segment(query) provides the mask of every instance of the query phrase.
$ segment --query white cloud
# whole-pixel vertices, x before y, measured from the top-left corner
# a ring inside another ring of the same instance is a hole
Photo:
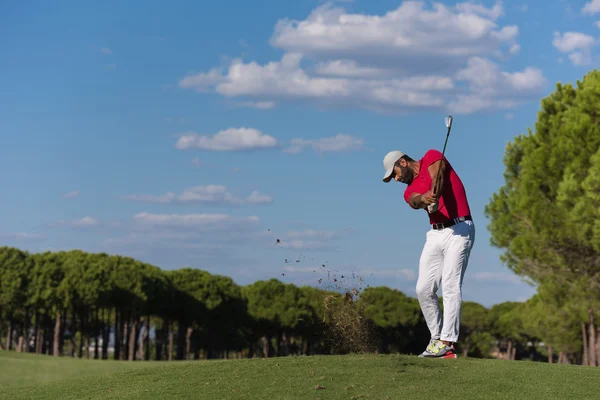
[[[385,80],[373,79],[352,79],[345,77],[312,77],[300,67],[301,56],[297,54],[285,54],[280,62],[269,62],[265,67],[253,62],[245,64],[240,60],[234,60],[223,82],[216,86],[216,91],[227,96],[249,96],[271,100],[275,99],[317,100],[327,104],[351,104],[361,107],[373,108],[390,106],[395,107],[426,107],[442,105],[442,101],[435,92],[446,91],[453,88],[452,78],[440,76],[412,76]]]
[[[342,236],[341,232],[310,230],[284,232],[280,235],[263,228],[260,219],[256,216],[235,216],[223,213],[192,213],[184,214],[139,212],[119,226],[113,228],[112,234],[102,243],[105,248],[117,248],[122,250],[156,254],[160,250],[160,255],[164,256],[164,251],[186,249],[186,256],[193,253],[197,256],[217,258],[220,263],[225,258],[231,258],[244,248],[248,248],[253,258],[258,249],[278,249],[286,251],[310,248],[312,250],[324,250],[331,249],[331,241]],[[297,254],[283,256],[292,260]],[[278,244],[275,239],[280,239]]]
[[[344,81],[311,77],[298,67],[302,57],[302,54],[285,54],[280,62],[270,62],[264,66],[252,62],[245,64],[239,59],[233,61],[226,76],[222,76],[217,82],[216,91],[226,96],[263,95],[274,95],[288,97],[325,97],[333,95],[340,96],[349,95],[348,90]],[[179,83],[182,88],[198,88],[198,86],[186,84],[187,77]],[[200,81],[204,81],[203,74],[196,75]]]
[[[4,240],[12,240],[21,242],[22,241],[39,241],[43,240],[47,238],[47,236],[43,234],[30,233],[24,232],[18,232],[16,233],[0,234],[0,238]]]
[[[498,27],[495,21],[503,12],[500,1],[491,10],[483,6],[470,3],[459,3],[453,8],[437,3],[430,9],[426,9],[423,1],[405,1],[395,9],[381,15],[350,14],[340,7],[335,7],[328,3],[314,10],[306,19],[301,21],[284,19],[277,22],[271,42],[274,46],[289,52],[306,54],[317,58],[362,59],[372,59],[373,63],[389,65],[390,58],[400,62],[403,69],[419,70],[419,66],[414,62],[419,59],[432,61],[434,70],[443,70],[445,65],[439,61],[451,58],[487,53],[491,54],[496,48],[515,39],[519,29],[515,26]]]
[[[315,250],[327,248],[329,244],[312,241],[297,239],[293,239],[291,240],[286,240],[279,243],[279,246],[283,248],[288,248],[297,250],[308,249]]]
[[[272,203],[272,196],[262,194],[257,191],[253,191],[248,197],[247,199],[241,201],[242,204],[248,203],[249,204],[268,204]]]
[[[592,0],[586,3],[585,3],[581,10],[582,13],[588,15],[595,15],[595,14],[600,12],[600,0]]]
[[[101,52],[106,55],[110,55],[112,54],[112,50],[109,48],[105,47],[101,49]]]
[[[126,195],[121,197],[122,199],[136,201],[156,203],[169,203],[173,201],[178,196],[174,193],[170,192],[163,195],[157,195],[159,196],[151,195]]]
[[[534,74],[536,84],[540,83],[537,74],[541,75],[538,69],[529,67],[520,71],[504,72],[487,57],[497,57],[502,60],[521,51],[516,39],[519,31],[515,25],[500,26],[496,21],[505,13],[500,1],[490,8],[474,3],[460,3],[452,8],[438,3],[427,9],[424,2],[405,1],[400,6],[381,15],[348,13],[342,8],[328,3],[315,9],[306,19],[300,21],[286,19],[278,20],[270,43],[285,52],[280,59],[263,63],[234,59],[227,68],[213,68],[206,72],[190,74],[179,81],[179,87],[204,92],[213,91],[224,96],[247,98],[247,106],[265,103],[270,106],[282,101],[302,101],[320,108],[334,106],[356,107],[381,112],[407,112],[417,110],[446,110],[450,107],[454,113],[468,113],[493,107],[513,107],[540,95],[542,88],[538,85],[524,96],[522,91],[514,98],[507,91],[502,99],[480,97],[472,86],[462,87],[460,80],[456,80],[456,74],[473,60],[485,59],[494,67],[494,73],[516,76]],[[470,103],[481,103],[476,108]]]
[[[583,33],[577,32],[567,32],[561,35],[559,32],[554,32],[554,37],[553,44],[556,49],[563,53],[567,53],[571,52],[575,50],[579,50],[591,47],[594,44],[595,40],[592,36]]]
[[[73,224],[77,226],[86,226],[95,225],[99,222],[97,220],[91,217],[87,216],[77,220],[73,221]]]
[[[325,231],[310,229],[299,231],[287,231],[280,235],[273,234],[273,233],[265,236],[273,239],[270,240],[276,240],[276,246],[282,248],[287,248],[299,250],[305,249],[316,250],[330,249],[332,246],[332,241],[343,237],[347,233],[342,231]]]
[[[595,22],[596,27],[600,28],[600,20],[598,21]]]
[[[502,1],[497,1],[491,9],[488,9],[484,6],[480,4],[470,3],[458,3],[455,8],[462,13],[473,14],[477,14],[488,17],[492,20],[496,20],[500,17],[504,15],[504,13],[502,5]]]
[[[417,277],[416,273],[414,270],[408,269],[402,269],[398,271],[399,275],[406,279],[407,280],[415,280]]]
[[[519,277],[513,274],[508,273],[492,272],[475,272],[470,278],[478,281],[499,282],[503,282],[515,284],[520,284],[524,283]]]
[[[520,72],[512,73],[502,72],[497,65],[486,59],[475,57],[469,60],[466,67],[460,70],[457,74],[457,79],[466,81],[470,83],[479,94],[483,90],[487,94],[498,94],[507,92],[519,92],[535,90],[545,83],[541,70],[530,68]]]
[[[111,227],[103,234],[103,238],[98,244],[98,251],[128,255],[153,263],[162,267],[179,267],[183,265],[193,266],[197,262],[199,267],[218,273],[225,273],[219,268],[241,265],[251,267],[257,262],[256,249],[262,247],[266,249],[269,243],[261,236],[262,230],[259,217],[253,216],[236,216],[220,213],[191,213],[185,214],[140,212],[128,219],[122,220],[120,225]]]
[[[312,267],[297,267],[289,266],[284,268],[285,271],[289,273],[314,273],[320,269],[316,266]]]
[[[245,276],[254,279],[264,271],[256,272],[265,267],[263,253],[269,251],[279,251],[281,264],[287,257],[290,266],[305,267],[307,262],[314,257],[314,264],[320,266],[323,261],[317,259],[314,255],[306,256],[301,255],[306,247],[319,252],[335,250],[331,243],[345,233],[336,231],[309,229],[284,232],[279,236],[272,227],[266,228],[259,217],[252,215],[233,215],[226,213],[159,213],[148,211],[143,211],[123,219],[100,221],[94,221],[98,226],[84,230],[79,226],[92,221],[85,219],[70,221],[60,221],[49,226],[68,228],[68,248],[78,248],[93,252],[103,252],[133,257],[167,269],[185,266],[197,267],[239,279]],[[38,237],[33,234],[0,235],[7,243],[30,242],[41,241],[44,237]],[[296,243],[277,249],[276,238],[280,238],[284,242],[300,240],[303,244]],[[280,274],[271,266],[263,273],[276,276]],[[303,263],[291,264],[297,259]],[[60,244],[56,250],[62,250]]]
[[[571,61],[573,65],[578,66],[585,66],[590,64],[591,62],[591,55],[589,51],[577,51],[577,52],[570,53],[568,57]]]
[[[80,191],[78,190],[74,190],[76,191],[72,191],[63,195],[63,198],[66,199],[72,198],[76,197],[80,195]]]
[[[315,70],[317,74],[342,77],[381,77],[386,75],[390,76],[394,71],[381,68],[360,66],[355,60],[335,60],[333,61],[323,62],[317,64]]]
[[[179,81],[179,86],[183,88],[192,88],[200,92],[209,91],[211,87],[217,85],[224,80],[220,73],[218,69],[213,68],[207,73],[201,73],[187,76]]]
[[[136,223],[146,226],[181,227],[203,227],[219,225],[223,226],[227,223],[249,223],[254,224],[259,222],[259,218],[255,216],[243,217],[235,217],[225,214],[209,214],[205,213],[201,214],[156,214],[145,212],[135,214],[133,218]]]
[[[225,186],[221,185],[207,185],[191,187],[186,189],[180,194],[169,192],[162,195],[128,195],[122,196],[123,199],[136,201],[156,203],[169,204],[173,203],[178,204],[201,204],[224,205],[230,205],[269,204],[273,201],[271,196],[262,194],[257,191],[253,191],[249,196],[244,199],[237,197],[229,192]]]
[[[521,72],[510,73],[501,71],[497,65],[486,59],[473,56],[468,62],[466,67],[457,72],[456,79],[468,82],[471,94],[459,94],[456,99],[450,103],[450,109],[455,111],[472,112],[493,108],[512,108],[520,102],[538,93],[547,83],[541,71],[535,68],[527,68]]]
[[[364,140],[360,138],[356,138],[348,135],[339,134],[333,137],[309,140],[298,138],[292,139],[288,148],[283,151],[294,154],[302,151],[306,147],[310,147],[317,152],[340,152],[360,149],[363,148]]]
[[[182,133],[176,143],[175,147],[180,150],[191,149],[199,149],[217,151],[238,151],[275,148],[279,146],[278,140],[272,136],[265,134],[254,128],[232,128],[222,131],[212,136],[202,136],[195,133]],[[290,142],[288,147],[283,149],[285,153],[298,153],[308,146],[317,152],[338,152],[363,149],[364,139],[344,134],[338,134],[332,137],[308,140],[301,138],[293,138]],[[170,202],[176,197],[172,192],[160,197],[150,197],[157,202]],[[383,99],[388,94],[393,97],[393,88],[382,88],[380,92],[374,93]],[[194,165],[202,165],[200,160],[193,161]]]
[[[331,231],[320,231],[309,229],[301,231],[290,231],[286,233],[287,236],[293,238],[313,238],[318,237],[331,238],[335,236],[337,232]]]
[[[181,135],[175,146],[179,150],[192,149],[198,149],[214,151],[238,151],[273,148],[277,146],[277,140],[273,137],[263,133],[257,129],[241,127],[243,128],[230,128],[219,132],[211,136],[205,135],[199,135],[195,133],[186,133]]]
[[[589,65],[591,62],[591,48],[598,43],[594,37],[580,32],[566,32],[562,35],[558,32],[554,32],[553,46],[561,53],[568,53],[568,57],[574,65],[579,66]]]
[[[357,272],[362,275],[367,275],[376,278],[399,278],[403,280],[411,281],[416,280],[417,276],[416,271],[409,269],[386,269],[368,268],[364,268],[366,269],[361,269]]]
[[[86,227],[95,226],[99,224],[99,223],[96,219],[89,216],[84,217],[80,219],[70,220],[61,220],[57,221],[56,225],[61,225],[75,227]]]
[[[251,102],[244,102],[243,105],[247,107],[258,109],[264,109],[262,110],[270,109],[274,108],[276,104],[274,101],[259,101],[255,102],[249,101]]]

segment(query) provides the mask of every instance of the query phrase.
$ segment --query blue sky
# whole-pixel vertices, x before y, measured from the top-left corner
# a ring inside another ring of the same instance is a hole
[[[600,2],[485,1],[478,3],[380,1],[376,2],[264,1],[235,1],[220,2],[104,2],[91,5],[73,1],[4,3],[0,14],[1,78],[0,105],[2,201],[0,235],[3,243],[36,252],[76,248],[128,255],[167,269],[190,266],[233,277],[240,285],[273,277],[288,282],[325,287],[334,274],[344,285],[388,285],[413,296],[418,261],[428,225],[427,214],[410,209],[403,199],[404,184],[381,182],[383,155],[397,148],[418,159],[429,147],[441,150],[445,136],[444,117],[451,112],[455,121],[446,154],[465,184],[478,232],[464,286],[464,298],[489,306],[502,301],[527,299],[535,291],[499,263],[499,251],[491,247],[482,209],[502,183],[504,145],[515,136],[533,127],[540,99],[552,91],[556,82],[576,82],[598,61]]]

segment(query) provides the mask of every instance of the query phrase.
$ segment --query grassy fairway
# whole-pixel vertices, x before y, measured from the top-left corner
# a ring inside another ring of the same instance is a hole
[[[116,373],[151,365],[165,365],[157,362],[144,363],[138,362],[134,363],[110,361],[102,361],[63,357],[41,356],[32,354],[0,351],[0,393],[12,386],[22,386],[59,380],[60,379],[93,376],[97,376],[106,373]]]
[[[535,363],[469,359],[447,360],[426,360],[411,356],[381,355],[353,356],[290,357],[274,359],[224,360],[145,365],[149,368],[138,368],[145,363],[113,363],[97,361],[98,369],[85,371],[86,376],[72,370],[74,360],[65,360],[67,379],[27,386],[13,384],[0,393],[3,398],[26,399],[267,399],[429,399],[434,398],[455,399],[539,399],[596,398],[598,394],[597,383],[600,379],[600,368]],[[16,373],[2,366],[3,375]],[[30,364],[32,371],[39,371],[38,367]],[[27,369],[20,369],[21,374],[27,374]],[[2,363],[9,359],[2,357]]]

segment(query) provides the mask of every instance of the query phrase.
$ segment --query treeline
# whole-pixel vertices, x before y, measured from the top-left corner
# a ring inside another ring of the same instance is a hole
[[[272,279],[240,287],[230,278],[191,268],[166,271],[131,258],[115,255],[86,253],[79,250],[31,254],[16,248],[2,247],[0,254],[0,348],[10,350],[49,355],[122,360],[169,360],[262,357],[296,355],[337,354],[354,351],[419,354],[429,341],[429,334],[416,299],[386,287],[370,287],[361,292],[340,293],[307,286],[299,287]],[[582,344],[575,320],[548,313],[547,303],[536,297],[525,303],[509,302],[496,305],[489,309],[473,302],[464,302],[459,349],[463,356],[580,363],[583,359]]]
[[[79,250],[30,254],[17,248],[3,247],[0,252],[0,332],[5,340],[0,340],[0,346],[5,349],[63,356],[126,360],[158,360],[242,357],[268,357],[295,354],[329,354],[345,347],[340,341],[352,342],[364,327],[347,323],[348,338],[330,329],[332,320],[353,311],[337,307],[349,298],[342,293],[332,292],[308,286],[300,287],[273,279],[244,286],[238,285],[230,278],[191,268],[165,271],[157,267],[131,258],[114,255],[87,253]],[[396,346],[402,351],[424,345],[423,326],[416,301],[399,293],[378,289],[367,292],[375,302],[392,300],[405,314],[393,311],[397,330],[386,342],[386,346]],[[375,351],[378,344],[374,343],[356,343],[356,347],[372,345]],[[376,340],[374,335],[364,340]],[[354,296],[349,303],[354,304]],[[399,342],[394,335],[401,337]]]

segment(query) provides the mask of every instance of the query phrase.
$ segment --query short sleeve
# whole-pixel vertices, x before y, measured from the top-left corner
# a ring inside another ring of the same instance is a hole
[[[431,149],[427,151],[423,157],[423,165],[426,169],[427,168],[432,164],[444,158],[444,157],[440,151],[433,149]]]
[[[409,185],[405,190],[404,193],[404,198],[407,203],[410,204],[410,197],[414,191]]]

